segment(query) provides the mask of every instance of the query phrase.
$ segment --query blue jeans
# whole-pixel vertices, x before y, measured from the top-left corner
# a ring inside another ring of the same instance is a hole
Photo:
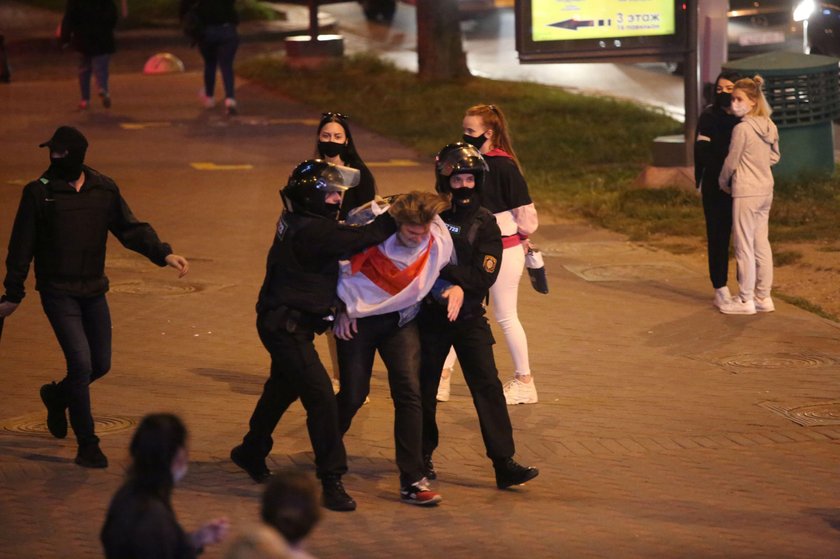
[[[91,413],[89,384],[106,374],[111,368],[111,342],[112,338],[110,313],[105,295],[90,297],[79,297],[41,291],[40,295],[43,308],[64,354],[67,365],[67,376],[58,384],[60,396],[68,403],[70,423],[80,446],[95,443],[99,441],[94,432],[94,421]]]
[[[235,24],[229,24],[223,25],[210,25],[205,28],[203,37],[199,43],[199,49],[204,62],[204,79],[205,95],[210,98],[214,97],[216,69],[217,65],[221,72],[226,98],[235,99],[233,65],[235,56],[239,43],[239,38]]]
[[[109,93],[109,70],[110,54],[106,54],[91,56],[80,54],[79,71],[79,81],[81,93],[81,99],[85,101],[90,101],[90,89],[91,75],[95,76],[100,92],[107,94]]]
[[[420,338],[416,321],[412,321],[402,327],[398,327],[399,313],[388,314],[361,318],[357,320],[358,331],[350,341],[336,339],[341,387],[337,397],[340,430],[344,433],[349,429],[353,418],[369,393],[371,376],[375,354],[378,350],[387,370],[391,394],[395,410],[394,433],[397,465],[400,471],[401,485],[412,484],[424,477],[422,450],[422,420],[423,416],[420,392]]]

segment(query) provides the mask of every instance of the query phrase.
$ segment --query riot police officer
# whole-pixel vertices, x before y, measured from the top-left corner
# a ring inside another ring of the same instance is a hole
[[[346,455],[338,422],[337,406],[330,378],[315,350],[314,337],[329,328],[333,317],[340,258],[385,240],[396,230],[395,222],[386,212],[367,226],[357,227],[342,224],[337,221],[342,192],[358,184],[359,171],[318,160],[307,160],[296,167],[281,194],[285,208],[278,223],[276,234],[267,259],[266,274],[257,303],[257,328],[261,341],[271,355],[270,375],[251,417],[248,431],[241,444],[231,451],[232,460],[258,482],[266,481],[271,474],[264,461],[273,446],[271,435],[282,415],[292,402],[300,398],[307,414],[307,426],[315,457],[316,471],[323,485],[322,503],[331,510],[354,511],[357,503],[344,491],[341,477],[347,470]]]
[[[427,478],[437,478],[431,455],[438,445],[438,430],[436,422],[436,397],[443,365],[450,348],[454,347],[475,405],[488,457],[492,460],[498,489],[503,489],[524,483],[538,475],[537,468],[520,466],[513,458],[515,451],[510,419],[492,348],[494,341],[485,313],[484,302],[497,275],[503,250],[501,233],[492,213],[481,206],[481,189],[488,167],[478,150],[466,143],[458,142],[444,147],[436,158],[436,190],[452,197],[452,208],[440,214],[452,235],[456,256],[455,261],[442,269],[436,287],[426,300],[419,317],[421,344],[421,390],[423,410],[423,447]]]

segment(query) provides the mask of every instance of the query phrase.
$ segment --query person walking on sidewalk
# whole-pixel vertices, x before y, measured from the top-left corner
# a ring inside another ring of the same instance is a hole
[[[731,104],[734,85],[740,76],[732,71],[725,71],[720,74],[715,82],[715,95],[714,102],[703,110],[698,120],[694,149],[695,171],[695,179],[696,185],[701,194],[706,227],[709,276],[715,291],[713,303],[718,308],[730,299],[731,295],[727,286],[728,276],[729,250],[732,226],[732,198],[730,194],[722,190],[717,183],[728,152],[733,129],[741,119],[732,113]]]
[[[394,411],[394,433],[397,465],[400,472],[400,497],[402,502],[422,506],[436,505],[442,497],[432,490],[425,476],[422,449],[422,412],[420,388],[420,341],[416,318],[422,300],[430,291],[443,267],[449,263],[452,252],[452,241],[445,225],[437,215],[449,206],[449,202],[438,194],[414,191],[396,199],[388,210],[397,222],[398,231],[385,241],[342,262],[337,294],[345,305],[344,312],[339,313],[334,329],[337,345],[341,384],[337,397],[340,429],[346,434],[356,413],[368,396],[375,355],[377,350],[386,366]]]
[[[240,40],[237,29],[239,19],[235,7],[235,0],[181,0],[179,11],[180,19],[184,19],[189,11],[194,8],[200,24],[200,29],[197,44],[204,63],[203,81],[204,85],[200,97],[204,108],[211,108],[215,106],[215,86],[217,67],[220,71],[225,94],[224,102],[226,114],[235,115],[238,109],[235,97],[235,79],[233,65]]]
[[[757,75],[752,78],[744,78],[737,81],[732,93],[732,113],[742,120],[733,130],[729,151],[719,177],[719,188],[732,194],[733,202],[733,235],[739,287],[739,294],[720,306],[720,312],[727,314],[751,314],[775,311],[771,295],[773,272],[772,253],[769,240],[769,216],[773,198],[774,179],[770,168],[780,160],[778,129],[770,118],[772,111],[762,92],[763,78]]]
[[[115,41],[114,30],[118,20],[117,8],[113,0],[67,0],[66,10],[61,24],[60,39],[62,46],[70,45],[80,54],[79,65],[79,80],[81,99],[78,106],[81,111],[89,108],[91,92],[91,75],[95,77],[102,103],[105,108],[111,108],[111,99],[109,85],[109,71],[110,57],[115,51]]]
[[[497,279],[490,289],[490,299],[495,319],[501,327],[514,364],[514,378],[505,384],[504,389],[507,405],[538,403],[538,396],[531,373],[526,334],[517,313],[519,284],[524,270],[529,236],[535,232],[538,226],[538,217],[510,139],[510,135],[505,117],[498,105],[483,105],[470,106],[463,119],[463,141],[479,150],[489,168],[481,194],[482,205],[493,213],[501,231],[504,250]]]
[[[194,532],[187,534],[178,522],[172,504],[173,489],[186,475],[188,468],[187,429],[179,418],[171,414],[152,414],[143,418],[131,440],[130,449],[131,463],[125,482],[112,498],[100,536],[106,559],[193,559],[203,551],[204,547],[221,542],[227,536],[229,521],[223,517],[210,521]]]
[[[356,503],[345,491],[340,477],[347,471],[346,454],[338,424],[337,406],[330,379],[314,348],[314,337],[327,329],[333,320],[340,258],[381,242],[397,230],[394,221],[386,212],[367,226],[356,227],[340,224],[337,220],[342,192],[358,184],[359,172],[353,169],[336,166],[321,160],[308,160],[296,166],[281,194],[285,208],[281,216],[267,260],[266,274],[257,303],[257,330],[262,343],[271,355],[270,375],[249,421],[249,428],[242,443],[231,450],[231,459],[257,482],[265,482],[271,475],[265,461],[273,446],[272,433],[286,409],[299,397],[307,414],[307,426],[315,456],[316,472],[323,486],[322,500],[325,507],[339,511],[355,511]]]
[[[476,409],[487,455],[492,460],[498,488],[503,489],[529,481],[539,474],[537,468],[520,466],[514,459],[515,450],[511,424],[493,353],[494,340],[485,314],[483,302],[498,274],[503,251],[502,236],[493,214],[481,205],[487,165],[476,148],[461,142],[445,146],[436,157],[436,190],[451,197],[452,206],[440,216],[447,225],[453,240],[455,252],[454,261],[441,270],[439,279],[430,296],[426,297],[418,319],[421,344],[421,393],[423,409],[423,450],[427,478],[437,478],[431,456],[438,445],[439,432],[436,421],[436,398],[442,367],[450,348],[454,347]]]
[[[161,242],[152,226],[136,219],[112,179],[84,164],[88,142],[82,133],[74,128],[62,125],[42,147],[49,147],[50,166],[38,180],[31,182],[24,188],[11,235],[6,263],[5,293],[0,304],[0,318],[12,314],[25,296],[24,284],[33,258],[35,263],[36,288],[40,293],[41,303],[66,358],[67,372],[62,382],[42,385],[40,395],[47,409],[47,427],[55,438],[64,438],[67,433],[66,409],[79,446],[75,462],[83,467],[106,468],[109,463],[100,448],[91,411],[89,385],[106,374],[111,366],[111,318],[105,294],[109,284],[104,272],[107,235],[110,230],[125,247],[144,255],[159,266],[172,266],[182,278],[189,270],[188,260],[172,253],[171,245]]]

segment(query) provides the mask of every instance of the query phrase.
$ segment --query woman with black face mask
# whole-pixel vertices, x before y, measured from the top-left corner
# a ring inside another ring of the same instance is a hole
[[[490,289],[490,299],[495,319],[502,330],[514,364],[514,376],[505,385],[505,397],[508,405],[538,403],[538,396],[531,372],[526,334],[518,316],[518,288],[525,266],[525,256],[529,247],[528,236],[534,233],[538,226],[538,216],[511,142],[507,122],[500,108],[495,105],[481,104],[468,108],[462,122],[464,142],[476,148],[482,154],[489,168],[481,198],[481,205],[493,213],[501,230],[504,252],[498,278]]]
[[[727,285],[730,237],[732,226],[732,196],[718,187],[718,178],[728,153],[732,130],[741,119],[730,112],[731,94],[735,83],[740,77],[736,72],[724,71],[716,78],[714,102],[705,108],[699,117],[694,149],[696,187],[701,191],[706,225],[709,274],[715,292],[713,305],[719,308],[731,298]]]
[[[358,153],[354,144],[347,116],[337,112],[327,112],[323,114],[317,130],[316,158],[321,159],[333,164],[350,167],[359,170],[361,175],[359,185],[344,194],[339,214],[339,219],[344,220],[350,210],[373,200],[377,192],[374,177]]]

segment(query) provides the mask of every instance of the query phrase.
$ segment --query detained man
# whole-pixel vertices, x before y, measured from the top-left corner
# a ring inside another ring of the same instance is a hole
[[[375,353],[378,351],[387,369],[391,395],[395,410],[394,433],[397,465],[400,472],[400,497],[402,502],[423,506],[436,505],[442,497],[432,490],[425,476],[422,449],[422,410],[420,390],[420,339],[415,319],[422,301],[432,288],[441,269],[448,264],[452,253],[452,240],[438,213],[449,207],[448,201],[438,194],[415,191],[396,199],[388,210],[397,223],[398,230],[385,241],[342,262],[337,293],[347,309],[338,316],[334,331],[336,337],[341,386],[337,396],[340,428],[343,433],[349,429],[354,416],[368,395]]]

